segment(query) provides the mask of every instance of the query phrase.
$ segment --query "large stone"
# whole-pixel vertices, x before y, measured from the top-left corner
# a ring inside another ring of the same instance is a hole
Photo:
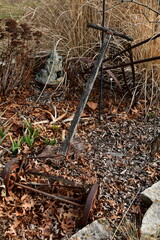
[[[101,219],[95,220],[95,221],[90,224],[89,224],[72,236],[69,240],[99,240],[110,239],[110,238],[112,235],[112,230],[109,223],[107,219],[103,218]]]
[[[154,202],[151,206],[147,211],[144,216],[142,221],[141,232],[141,239],[151,239],[151,237],[156,239],[160,239],[160,202]]]
[[[150,186],[152,187],[148,188],[141,193],[141,197],[143,201],[144,200],[147,205],[150,204],[152,204],[151,205],[145,214],[142,221],[141,232],[141,240],[152,240],[150,239],[156,240],[160,239],[160,181]]]
[[[146,189],[141,193],[141,197],[143,201],[145,201],[147,204],[150,199],[151,202],[158,201],[160,202],[160,181],[158,182],[154,184],[150,187]]]
[[[150,187],[144,190],[141,194],[143,196],[149,198],[152,202],[159,201],[160,201],[160,181],[156,183],[155,183]]]

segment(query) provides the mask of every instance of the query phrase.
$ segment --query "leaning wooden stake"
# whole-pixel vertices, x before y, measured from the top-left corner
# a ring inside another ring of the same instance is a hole
[[[62,145],[61,152],[61,154],[65,156],[67,152],[68,148],[76,130],[78,124],[80,120],[81,115],[85,107],[91,91],[92,89],[97,76],[101,65],[104,58],[105,53],[109,45],[109,43],[111,39],[112,34],[108,34],[105,40],[104,41],[99,53],[99,54],[95,62],[94,66],[87,82],[86,86],[82,95],[78,106],[74,117],[73,119],[66,138]]]

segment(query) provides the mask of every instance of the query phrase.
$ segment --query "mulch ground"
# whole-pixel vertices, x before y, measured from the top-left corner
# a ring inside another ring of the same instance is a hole
[[[160,162],[159,153],[152,150],[152,143],[155,138],[160,132],[160,116],[152,110],[148,115],[144,115],[144,103],[141,102],[128,113],[125,109],[127,104],[118,109],[119,99],[116,103],[112,98],[104,99],[103,119],[99,125],[98,116],[97,99],[93,98],[89,102],[84,112],[81,120],[78,126],[76,134],[71,145],[66,158],[61,156],[56,155],[55,149],[62,145],[64,139],[70,126],[71,119],[76,109],[78,103],[78,99],[58,100],[50,99],[50,90],[47,90],[39,102],[35,101],[40,91],[36,90],[36,96],[34,91],[30,92],[24,92],[21,96],[12,98],[12,96],[0,104],[0,118],[1,126],[9,127],[7,136],[1,144],[0,153],[0,166],[1,172],[7,162],[14,158],[23,159],[23,164],[20,172],[18,162],[14,170],[18,176],[16,181],[46,192],[67,197],[83,204],[86,198],[86,194],[94,183],[99,183],[99,192],[90,216],[89,221],[90,222],[98,218],[105,217],[115,226],[123,219],[128,219],[139,224],[144,214],[144,209],[141,204],[139,194],[145,189],[160,179]],[[83,207],[77,207],[13,185],[9,192],[9,196],[5,192],[5,188],[1,179],[0,194],[0,239],[58,239],[67,238],[77,231],[79,222],[82,216],[83,211]],[[24,120],[31,123],[34,128],[38,129],[39,134],[35,141],[33,146],[29,147],[26,143],[22,143],[17,156],[13,156],[11,152],[11,142],[10,135],[14,140],[23,135],[24,129]],[[56,157],[52,158],[36,158],[27,159],[28,156],[37,156],[38,155],[42,156],[51,155]],[[43,174],[48,174],[62,178],[60,181],[46,178]],[[46,139],[56,139],[56,144],[53,146],[46,144]],[[128,239],[125,233],[118,234],[117,239]],[[79,188],[62,187],[62,185],[68,185],[69,181]],[[26,172],[33,170],[43,175],[26,174]],[[58,117],[59,121],[52,122]],[[56,111],[58,116],[54,116]]]

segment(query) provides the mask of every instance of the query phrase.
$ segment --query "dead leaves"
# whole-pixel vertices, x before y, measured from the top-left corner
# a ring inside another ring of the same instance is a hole
[[[147,172],[149,177],[152,178],[156,178],[157,177],[158,179],[159,174],[157,170],[158,169],[152,168],[154,167],[147,166],[146,172]]]
[[[41,230],[41,235],[44,237],[49,237],[51,234],[52,224],[49,220],[48,222],[45,222],[44,227],[40,227],[39,230]]]
[[[87,104],[92,110],[95,110],[97,108],[98,104],[98,103],[92,101],[88,101]]]
[[[37,194],[31,191],[26,190],[20,187],[16,187],[10,190],[10,196],[4,197],[4,203],[2,209],[0,207],[0,213],[3,217],[8,219],[8,229],[6,232],[6,237],[15,238],[18,236],[20,237],[25,236],[27,240],[27,238],[35,235],[35,233],[37,237],[45,237],[56,236],[56,232],[59,232],[59,239],[63,236],[67,234],[73,233],[77,221],[82,214],[82,209],[78,207],[67,205],[58,201],[51,199],[47,199],[45,196]],[[24,174],[19,176],[18,180],[23,182],[23,184],[38,182],[43,184],[49,182],[45,187],[37,185],[33,187],[39,188],[50,193],[56,192],[56,194],[68,197],[73,198],[77,201],[82,201],[82,198],[86,197],[84,189],[80,188],[80,190],[76,189],[76,190],[68,188],[60,188],[58,191],[58,187],[54,186],[60,182],[54,182],[53,188],[52,186],[53,182],[43,176],[37,176]],[[71,171],[70,163],[66,162],[64,167],[58,170],[52,169],[50,165],[41,162],[37,160],[31,160],[28,162],[29,166],[27,168],[33,169],[34,168],[41,172],[48,173],[52,172],[56,176],[63,176],[67,180],[76,180],[74,173],[75,169]],[[75,171],[78,172],[77,183],[75,183],[82,187],[85,184],[83,183],[90,184],[97,181],[96,177],[96,173],[94,173],[91,165],[86,162],[87,161],[80,156],[82,155],[75,155],[75,161],[77,161],[81,167],[81,172]],[[57,150],[53,149],[47,149],[40,156],[51,154],[53,156]],[[38,225],[39,226],[38,231],[34,232]],[[80,148],[84,146],[79,146],[80,142],[76,142]],[[53,221],[56,224],[53,228]],[[58,167],[58,164],[55,166]]]
[[[29,211],[34,207],[35,203],[34,203],[33,199],[31,199],[28,201],[27,202],[25,198],[25,201],[21,206],[24,211],[29,210]]]
[[[59,154],[60,155],[59,151],[60,149],[56,146],[47,145],[43,150],[38,156],[40,158],[44,158],[42,157],[46,158],[47,156],[50,157],[55,156],[53,155],[58,155]]]
[[[88,101],[86,109],[82,116],[82,120],[78,127],[77,137],[79,135],[79,139],[71,144],[71,149],[68,155],[68,159],[58,157],[45,160],[46,155],[53,156],[59,152],[58,148],[44,145],[44,139],[47,137],[51,139],[56,137],[57,143],[61,143],[65,138],[69,125],[73,118],[78,105],[78,101],[71,104],[68,110],[65,102],[56,104],[58,106],[39,106],[33,103],[33,106],[13,104],[7,106],[5,114],[3,116],[8,123],[14,122],[11,130],[14,135],[21,132],[23,116],[28,117],[34,125],[40,129],[40,136],[33,149],[23,146],[22,152],[24,155],[33,154],[39,155],[42,159],[29,161],[29,169],[35,168],[39,171],[52,174],[58,176],[62,176],[80,186],[89,185],[97,182],[97,174],[98,179],[101,183],[100,196],[97,202],[95,215],[93,215],[93,219],[105,215],[112,221],[118,221],[123,215],[128,203],[131,199],[136,187],[142,182],[146,182],[148,178],[153,181],[159,177],[155,167],[151,166],[143,168],[142,174],[137,166],[141,164],[141,160],[147,150],[145,146],[148,137],[145,131],[141,131],[141,125],[138,131],[137,124],[133,118],[133,114],[139,116],[143,109],[138,106],[131,109],[132,115],[124,111],[119,112],[119,101],[115,105],[115,100],[107,99],[104,111],[106,114],[106,123],[104,120],[102,126],[97,128],[97,122],[93,119],[85,117],[96,112],[98,106],[97,99],[93,101]],[[13,188],[9,197],[4,195],[4,198],[0,206],[0,217],[8,221],[6,235],[4,238],[9,237],[12,239],[32,239],[53,238],[65,236],[74,231],[76,222],[82,213],[80,209],[68,206],[67,205],[47,198],[20,188]],[[32,175],[27,179],[23,176],[19,180],[26,184],[27,180],[33,183],[47,183],[47,180],[39,176],[36,177]],[[140,210],[134,204],[129,212],[135,214]],[[75,193],[68,192],[61,190],[62,195],[73,197]],[[56,122],[58,130],[57,133],[53,126]],[[136,175],[135,172],[136,167],[140,173]],[[56,190],[55,185],[51,190]],[[136,142],[132,141],[136,138]]]

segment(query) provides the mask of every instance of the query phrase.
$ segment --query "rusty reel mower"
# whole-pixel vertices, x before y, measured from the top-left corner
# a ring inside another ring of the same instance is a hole
[[[21,160],[14,158],[9,161],[5,166],[2,173],[2,178],[3,178],[6,189],[7,194],[9,194],[9,191],[14,188],[13,187],[17,186],[37,193],[56,200],[69,204],[79,207],[81,207],[85,210],[83,210],[83,215],[80,221],[80,225],[83,226],[87,225],[88,221],[89,218],[95,202],[99,187],[98,184],[93,184],[85,200],[85,204],[83,204],[79,203],[76,199],[67,197],[65,196],[55,194],[51,194],[47,192],[36,189],[32,187],[30,187],[26,184],[23,184],[18,182],[20,179],[20,175],[22,172],[23,160],[21,164],[19,163]],[[40,173],[36,171],[28,171],[24,173],[27,174],[33,174],[39,176],[43,176],[54,180],[55,181],[59,181],[64,182],[71,185],[58,185],[58,187],[72,188],[76,190],[81,189],[79,190],[85,191],[85,188],[80,186],[74,186],[73,183],[66,179],[62,177],[59,177],[47,174]]]

